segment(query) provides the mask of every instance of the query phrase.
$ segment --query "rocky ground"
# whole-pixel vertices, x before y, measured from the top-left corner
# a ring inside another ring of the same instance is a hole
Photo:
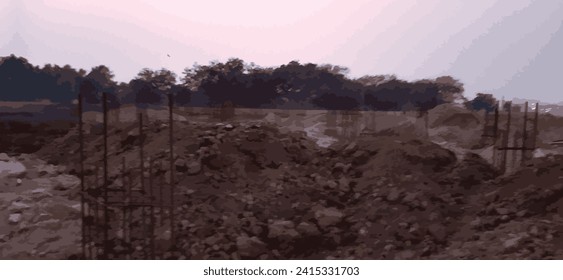
[[[462,156],[427,140],[391,135],[361,136],[353,141],[321,148],[303,132],[281,133],[277,127],[264,123],[205,123],[179,122],[175,127],[175,169],[177,173],[176,205],[178,238],[175,252],[161,252],[160,258],[218,259],[445,259],[562,258],[563,158],[554,156],[536,159],[516,174],[501,177],[480,155],[468,153]],[[79,251],[79,207],[77,194],[78,148],[76,130],[52,142],[35,155],[46,162],[27,156],[3,160],[21,162],[27,168],[25,173],[2,175],[2,240],[0,254],[1,258],[66,258]],[[138,145],[140,141],[136,126],[124,126],[110,129],[110,183],[122,187],[120,165],[124,157],[128,166],[139,166]],[[145,155],[156,162],[152,175],[168,178],[167,123],[153,122],[145,126]],[[86,165],[90,178],[101,157],[102,140],[97,127],[86,127],[88,140]],[[157,240],[166,239],[166,233],[158,233]]]
[[[21,155],[17,157],[11,157],[0,152],[0,259],[63,259],[79,252],[80,232],[80,204],[78,198],[78,192],[79,180],[75,176],[69,175],[64,167],[51,165],[31,155]]]

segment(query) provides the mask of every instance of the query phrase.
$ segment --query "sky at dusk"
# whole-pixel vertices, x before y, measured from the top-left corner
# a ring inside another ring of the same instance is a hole
[[[449,75],[459,79],[465,84],[466,96],[471,97],[477,92],[493,93],[498,97],[539,99],[545,102],[563,102],[563,92],[560,81],[563,70],[563,0],[426,0],[422,1],[406,0],[309,1],[297,0],[275,1],[244,0],[232,1],[141,0],[129,1],[83,0],[0,0],[0,57],[12,54],[25,57],[33,64],[67,64],[87,70],[102,63],[112,69],[117,81],[129,81],[143,68],[168,68],[179,74],[187,67],[235,57],[264,66],[277,66],[292,61],[335,64],[349,67],[351,78],[365,75],[394,74],[402,79],[413,80]]]

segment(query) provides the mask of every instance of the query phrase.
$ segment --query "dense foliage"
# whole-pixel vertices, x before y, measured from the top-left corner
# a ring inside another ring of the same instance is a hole
[[[226,62],[213,62],[208,65],[195,65],[190,68],[186,68],[181,77],[166,69],[157,70],[143,69],[129,83],[116,83],[110,69],[103,65],[92,68],[89,72],[81,69],[77,70],[67,65],[63,67],[48,65],[41,67],[31,65],[26,59],[13,56],[0,58],[0,100],[9,101],[27,101],[46,99],[58,103],[69,104],[75,100],[78,92],[82,93],[87,103],[96,104],[100,102],[100,92],[107,92],[111,108],[123,104],[135,104],[142,107],[165,104],[166,100],[165,95],[174,93],[177,104],[188,106],[211,106],[216,107],[226,103],[231,103],[238,107],[257,108],[301,108],[306,109],[321,108],[333,110],[386,110],[390,111],[411,110],[426,111],[440,104],[453,102],[457,99],[462,99],[463,85],[458,81],[448,76],[440,77],[434,80],[423,80],[410,82],[398,79],[394,76],[366,76],[356,79],[347,78],[348,68],[330,65],[304,64],[294,61],[276,68],[264,68],[249,64],[239,59],[231,59]],[[482,109],[478,100],[467,104],[477,109]]]

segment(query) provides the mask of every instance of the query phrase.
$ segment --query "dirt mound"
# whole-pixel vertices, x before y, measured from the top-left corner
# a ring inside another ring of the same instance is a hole
[[[455,241],[442,253],[441,258],[453,256],[460,258],[515,259],[563,259],[563,237],[561,233],[563,226],[563,156],[533,160],[527,167],[512,175],[500,178],[489,183],[481,194],[474,196],[472,210],[464,218],[466,225],[455,235]]]
[[[558,159],[548,162],[540,161],[514,175],[500,178],[487,162],[475,154],[466,154],[461,160],[452,152],[430,141],[394,136],[363,136],[350,143],[339,143],[327,148],[319,147],[303,133],[282,133],[273,125],[261,123],[224,123],[214,124],[181,122],[175,125],[174,167],[176,174],[177,251],[162,253],[161,258],[218,259],[316,259],[333,258],[380,259],[553,257],[560,256],[553,242],[558,242],[557,227],[537,224],[544,220],[549,220],[560,203],[560,165],[555,165]],[[135,126],[125,126],[110,130],[110,182],[120,187],[120,162],[124,157],[129,167],[137,168],[140,138]],[[156,162],[152,172],[155,177],[169,180],[167,123],[154,122],[145,126],[145,155]],[[43,156],[60,163],[76,166],[78,146],[73,132],[42,149]],[[102,138],[98,135],[87,135],[87,173],[93,175],[101,157]],[[541,253],[526,253],[530,244],[543,248]],[[523,182],[531,178],[539,180],[533,188]],[[551,241],[542,241],[539,237],[549,237]],[[519,227],[526,227],[525,234]],[[166,191],[166,184],[160,186]]]
[[[462,128],[474,128],[478,126],[482,123],[482,117],[475,112],[469,110],[463,107],[452,104],[441,104],[429,111],[429,125],[433,128],[437,127],[450,126],[454,126]]]
[[[459,179],[459,185],[465,188],[470,188],[474,186],[477,186],[486,181],[494,179],[500,175],[500,172],[480,156],[476,154],[472,153],[467,153],[462,161],[458,165],[453,173],[453,177]]]

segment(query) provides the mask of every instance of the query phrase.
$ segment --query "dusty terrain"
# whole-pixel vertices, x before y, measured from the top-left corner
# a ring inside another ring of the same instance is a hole
[[[175,168],[177,177],[176,204],[178,237],[175,251],[160,250],[158,258],[219,259],[323,259],[327,258],[346,259],[563,259],[563,157],[554,153],[534,159],[517,171],[501,176],[489,163],[486,146],[479,144],[483,118],[464,112],[448,116],[430,112],[427,131],[423,120],[408,116],[390,115],[389,127],[378,124],[351,129],[337,124],[344,120],[352,123],[353,118],[338,118],[333,132],[329,122],[319,122],[323,114],[295,115],[259,113],[257,118],[223,120],[201,119],[179,111],[175,127]],[[76,129],[67,134],[48,142],[35,154],[1,158],[1,162],[21,163],[27,171],[2,174],[2,188],[0,258],[74,258],[80,255],[80,237],[78,183],[78,146]],[[123,186],[120,168],[123,157],[130,167],[138,166],[138,128],[133,122],[110,127],[110,181],[117,187]],[[165,188],[168,176],[167,123],[155,119],[144,127],[146,157],[155,160],[154,177],[162,176],[166,182],[154,184]],[[102,141],[99,125],[87,125],[86,165],[91,185],[95,166],[100,166]],[[157,241],[169,238],[163,226],[157,230]],[[52,212],[49,207],[62,208]]]

